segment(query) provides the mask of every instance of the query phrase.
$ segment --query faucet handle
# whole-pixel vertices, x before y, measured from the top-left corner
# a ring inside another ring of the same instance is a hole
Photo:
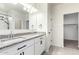
[[[11,38],[11,34],[8,34],[8,38],[10,39]]]
[[[11,30],[11,38],[13,38],[13,34]]]

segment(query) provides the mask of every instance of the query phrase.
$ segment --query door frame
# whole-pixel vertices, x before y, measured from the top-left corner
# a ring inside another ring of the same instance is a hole
[[[64,42],[65,42],[64,37],[64,15],[68,14],[77,13],[78,13],[78,34],[79,32],[79,12],[73,12],[71,13],[67,13],[63,14],[63,43],[63,47],[65,47],[65,43]],[[79,33],[78,35],[78,49],[79,47]]]

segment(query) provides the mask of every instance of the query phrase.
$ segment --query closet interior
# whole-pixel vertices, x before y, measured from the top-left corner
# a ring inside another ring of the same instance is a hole
[[[78,45],[78,13],[73,13],[69,14],[65,14],[64,17],[64,47],[68,47],[75,48],[76,47],[77,49]]]

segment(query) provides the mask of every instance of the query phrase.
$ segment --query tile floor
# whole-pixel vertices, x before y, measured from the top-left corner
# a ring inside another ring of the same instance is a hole
[[[65,40],[64,44],[65,43],[64,47],[65,46],[64,48],[57,47],[51,46],[49,50],[49,53],[45,53],[44,55],[79,55],[79,54],[78,41],[69,40]]]

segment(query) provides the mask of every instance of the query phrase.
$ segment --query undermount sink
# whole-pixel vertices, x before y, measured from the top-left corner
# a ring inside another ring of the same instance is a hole
[[[0,41],[3,42],[11,40],[10,38],[5,38],[7,39],[1,39]]]
[[[0,42],[4,42],[16,39],[20,38],[24,38],[26,35],[28,38],[29,35],[34,36],[32,35],[38,33],[36,32],[30,32],[32,33],[28,33],[25,35],[18,35],[18,36],[15,34],[14,33],[12,37],[10,36],[7,38],[0,39]]]

